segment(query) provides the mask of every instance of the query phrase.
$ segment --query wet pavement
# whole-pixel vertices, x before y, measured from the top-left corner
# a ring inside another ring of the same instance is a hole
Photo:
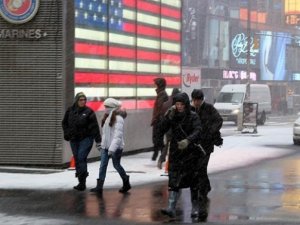
[[[183,189],[178,207],[178,216],[174,222],[160,214],[160,208],[167,205],[167,183],[154,184],[135,187],[126,195],[120,194],[117,189],[105,189],[103,198],[87,191],[83,192],[59,190],[53,191],[7,190],[0,190],[0,224],[36,224],[59,224],[119,224],[162,223],[170,222],[181,223],[193,223],[190,217],[191,208],[189,190]],[[260,224],[264,222],[273,222],[270,224],[284,224],[291,223],[300,224],[300,153],[283,158],[263,162],[247,167],[210,175],[212,187],[212,191],[209,195],[210,203],[207,222],[211,224],[215,223],[222,224]],[[297,146],[278,146],[282,148],[300,148]]]

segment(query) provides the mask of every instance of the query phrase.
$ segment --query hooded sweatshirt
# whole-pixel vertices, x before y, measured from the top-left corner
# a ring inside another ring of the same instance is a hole
[[[79,99],[83,97],[86,98],[86,96],[81,92],[75,96],[74,103],[71,107],[68,108],[66,112],[62,121],[62,125],[64,133],[64,139],[67,141],[80,141],[86,138],[86,137],[90,137],[94,138],[97,143],[101,143],[101,137],[98,122],[95,114],[93,110],[86,106],[82,107],[78,107],[78,103]]]

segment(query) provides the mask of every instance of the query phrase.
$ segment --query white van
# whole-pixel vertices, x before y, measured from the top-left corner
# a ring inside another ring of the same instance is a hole
[[[224,85],[219,94],[214,105],[217,110],[218,110],[224,121],[231,121],[237,123],[238,112],[242,112],[243,108],[242,106],[246,96],[246,92],[247,84],[227,84],[229,85]],[[264,84],[250,84],[250,101],[258,103],[258,117],[257,123],[261,125],[265,123],[266,119],[266,115],[271,113],[271,98],[269,86]]]

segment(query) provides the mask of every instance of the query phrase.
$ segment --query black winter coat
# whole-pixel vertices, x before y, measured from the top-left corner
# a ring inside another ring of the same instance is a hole
[[[80,141],[87,137],[93,137],[97,143],[101,142],[101,137],[98,122],[95,114],[93,110],[86,106],[81,108],[75,106],[77,105],[75,103],[73,106],[68,108],[66,112],[62,121],[62,125],[64,133],[64,139],[67,141]]]
[[[171,128],[172,134],[170,143],[169,158],[169,187],[174,190],[182,188],[190,187],[192,185],[195,168],[197,168],[197,164],[199,161],[199,157],[201,157],[201,153],[194,147],[194,143],[198,142],[201,129],[201,123],[199,118],[195,112],[188,111],[183,116],[177,112],[172,120],[169,119],[167,115],[162,119],[161,128],[162,134],[166,133]],[[178,149],[178,142],[186,138],[189,140],[190,144],[189,144],[187,149],[181,150]]]
[[[220,130],[222,126],[223,122],[223,120],[219,113],[214,107],[214,106],[208,103],[204,102],[203,103],[198,110],[195,107],[191,106],[191,110],[196,112],[201,120],[202,130],[200,141],[201,144],[204,148],[207,153],[209,153],[213,152],[214,148],[215,139],[219,136],[220,136]]]

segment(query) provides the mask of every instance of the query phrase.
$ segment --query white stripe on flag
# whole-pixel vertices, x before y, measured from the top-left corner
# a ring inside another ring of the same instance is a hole
[[[181,0],[161,0],[162,3],[168,5],[179,8],[181,8]]]
[[[161,44],[161,49],[164,50],[175,52],[179,52],[181,51],[181,47],[180,44],[170,42],[162,41]]]
[[[140,47],[155,49],[160,49],[160,41],[147,39],[145,38],[138,37],[137,40],[137,46]]]
[[[121,86],[119,87],[115,87],[109,88],[109,96],[112,97],[132,97],[136,96],[136,88],[134,87],[130,88],[126,88]]]
[[[103,87],[96,88],[92,87],[75,87],[75,93],[82,92],[84,92],[87,97],[106,97],[107,95],[107,88]]]
[[[158,73],[160,72],[160,64],[155,64],[141,63],[137,63],[137,71],[139,72],[143,72]]]
[[[107,69],[107,60],[105,59],[98,59],[84,58],[76,57],[75,60],[75,68],[78,69],[98,69],[100,70]]]
[[[136,71],[136,63],[131,61],[123,61],[113,60],[109,60],[109,70],[124,71],[128,71],[132,72]]]
[[[178,31],[180,31],[181,27],[180,22],[178,22],[171,20],[163,18],[161,20],[161,26],[164,27],[174,29]]]
[[[89,29],[77,28],[75,28],[75,38],[96,41],[106,42],[108,34],[102,31],[97,31]]]
[[[140,22],[152,25],[159,26],[160,24],[160,18],[156,16],[149,15],[142,13],[138,13],[137,17],[137,21]]]
[[[134,46],[136,42],[136,38],[132,36],[125,35],[113,33],[109,33],[109,42],[112,43],[126,45]]]
[[[168,65],[161,65],[161,73],[165,73],[176,74],[180,74],[181,71],[180,66]]]

